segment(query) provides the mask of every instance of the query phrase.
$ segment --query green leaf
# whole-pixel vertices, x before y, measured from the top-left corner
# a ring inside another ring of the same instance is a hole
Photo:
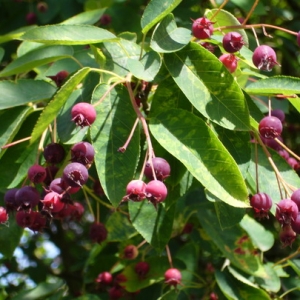
[[[116,39],[116,36],[110,32],[104,29],[97,27],[89,25],[69,24],[63,24],[59,25],[49,25],[37,27],[27,31],[19,39],[25,40],[47,44],[78,45],[82,45],[99,43],[107,40]]]
[[[127,62],[127,66],[129,70],[136,78],[141,79],[147,81],[153,81],[153,80],[159,71],[161,64],[161,58],[158,53],[157,53],[153,51],[149,51],[143,56],[141,60],[133,59],[134,58],[129,58]]]
[[[25,79],[21,79],[14,82],[10,81],[0,81],[0,88],[2,95],[6,95],[0,100],[0,110],[22,105],[27,103],[46,100],[52,97],[56,90],[56,88],[51,84],[47,82],[41,80]]]
[[[135,228],[143,237],[143,238],[155,248],[161,252],[165,246],[168,242],[171,236],[172,230],[174,213],[175,209],[175,205],[172,205],[168,211],[167,211],[163,205],[158,205],[157,211],[151,203],[147,203],[147,201],[143,201],[139,203],[130,201],[129,206],[130,219],[132,223]]]
[[[0,47],[0,62],[1,62],[4,56],[5,52],[4,48]]]
[[[240,224],[242,228],[246,231],[251,238],[253,243],[262,251],[267,251],[271,249],[274,244],[275,241],[274,236],[271,232],[267,230],[259,223],[254,219],[247,215],[246,214],[242,220],[241,220]]]
[[[151,39],[150,46],[155,51],[163,53],[172,52],[178,51],[188,44],[191,38],[191,31],[185,28],[178,28],[175,21],[173,14],[168,14],[158,25],[155,29]]]
[[[269,300],[271,299],[265,291],[243,283],[242,282],[237,280],[226,270],[222,272],[216,269],[215,273],[215,277],[218,285],[226,297],[228,299],[233,300],[248,299],[252,299]]]
[[[145,9],[143,14],[141,20],[142,33],[145,34],[157,23],[172,11],[179,5],[182,0],[151,0]]]
[[[98,22],[106,10],[106,8],[100,8],[102,9],[98,9],[86,11],[78,14],[60,23],[61,24],[66,24],[70,25],[77,24],[86,24],[91,25]]]
[[[27,26],[21,27],[17,29],[6,34],[0,36],[0,44],[3,43],[5,43],[14,39],[18,39],[21,36],[28,30],[37,26],[35,25],[31,25],[33,26]]]
[[[203,120],[186,111],[178,109],[170,109],[170,110],[160,114],[150,119],[150,128],[151,132],[157,141],[169,152],[185,165],[195,178],[200,182],[214,195],[223,201],[233,206],[244,207],[248,207],[248,194],[247,189],[239,169],[232,157],[216,136]]]
[[[242,92],[239,86],[232,76],[218,59],[217,57],[200,45],[195,43],[191,43],[180,51],[173,53],[165,53],[164,58],[165,64],[176,83],[196,109],[207,118],[223,127],[233,130],[250,130],[249,112]]]
[[[0,71],[0,76],[4,77],[13,75],[18,74],[23,72],[27,72],[33,69],[38,66],[53,62],[54,61],[69,57],[72,57],[73,53],[74,53],[73,48],[69,46],[58,45],[56,46],[48,46],[40,47],[27,53],[11,62],[1,73]]]
[[[16,248],[18,246],[23,232],[23,228],[16,224],[15,218],[12,214],[9,218],[9,219],[7,224],[0,224],[0,254],[1,252],[5,258],[11,259]]]
[[[48,104],[41,114],[39,119],[33,130],[31,138],[31,142],[33,142],[40,137],[43,132],[47,127],[56,117],[61,108],[68,99],[72,93],[74,89],[85,77],[89,72],[90,68],[86,67],[79,70],[68,79],[65,83],[58,91],[53,98]]]
[[[216,28],[223,26],[241,25],[240,21],[232,14],[230,12],[223,10],[214,9],[210,10],[206,10],[205,16],[209,19],[217,12],[216,16],[210,21],[214,22],[213,27]],[[248,37],[245,30],[243,29],[234,29],[235,32],[239,32],[242,36],[246,46],[250,45],[249,44]],[[233,31],[233,29],[227,29],[225,28],[221,30],[215,30],[213,34],[214,35],[222,35],[222,36],[226,33]],[[214,38],[214,36],[211,37]]]
[[[137,164],[139,157],[139,127],[137,127],[128,147],[124,154],[118,151],[125,143],[130,134],[136,119],[136,115],[131,104],[127,89],[123,86],[117,86],[107,95],[101,104],[96,106],[97,118],[91,128],[91,136],[95,151],[95,164],[99,178],[106,195],[114,206],[118,206],[120,202],[125,195],[127,185],[134,177]],[[101,84],[95,88],[92,98],[92,103],[96,103],[100,99],[102,95],[110,89],[109,85]]]
[[[20,107],[16,107],[8,110],[0,111],[0,117],[2,122],[2,126],[0,128],[0,145],[5,145],[11,142],[21,126],[24,121],[30,112],[32,112],[33,108],[28,106],[24,107]],[[6,149],[1,149],[0,147],[0,159],[4,153],[5,153]]]
[[[281,281],[278,274],[277,274],[279,267],[277,264],[276,267],[273,263],[269,262],[263,265],[266,271],[267,277],[268,278],[262,277],[254,277],[256,283],[264,289],[270,292],[277,293],[281,288]]]
[[[258,80],[249,84],[245,89],[248,94],[257,95],[273,96],[278,94],[287,95],[300,94],[300,79],[295,77],[283,76],[274,76],[267,78]]]

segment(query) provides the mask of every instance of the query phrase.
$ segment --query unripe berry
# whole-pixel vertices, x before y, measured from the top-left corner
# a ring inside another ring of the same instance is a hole
[[[171,169],[169,164],[164,158],[158,157],[153,157],[152,160],[153,167],[156,177],[156,179],[162,181],[170,175]],[[152,170],[151,165],[152,164],[148,161],[145,166],[144,174],[148,179],[152,180],[154,179]]]
[[[213,28],[212,24],[213,24],[210,20],[204,17],[200,18],[199,18],[194,21],[192,27],[192,33],[196,38],[201,39],[205,39],[210,38],[213,32]]]
[[[261,45],[256,48],[253,53],[252,60],[254,65],[260,70],[267,71],[271,71],[272,69],[275,65],[279,65],[277,61],[276,54],[274,50],[270,47],[266,45]]]
[[[281,135],[283,127],[281,122],[277,117],[271,116],[265,116],[259,123],[259,131],[261,135],[262,136],[267,139],[273,139]]]
[[[264,218],[268,218],[268,213],[272,206],[272,201],[270,197],[270,196],[265,193],[258,193],[254,195],[253,195],[250,200],[250,204],[254,210],[255,214],[255,217],[260,218],[258,219]]]
[[[180,271],[178,269],[174,268],[171,268],[167,270],[164,275],[165,279],[165,283],[172,286],[176,287],[177,285],[181,283],[182,276]]]
[[[80,102],[73,106],[71,111],[72,121],[74,121],[76,125],[82,127],[89,126],[93,124],[96,118],[96,111],[94,107],[90,104],[85,102]]]
[[[232,73],[237,69],[238,61],[237,57],[233,54],[225,53],[219,57],[219,59],[231,74]]]
[[[240,50],[244,44],[243,38],[241,34],[237,32],[230,32],[224,35],[222,42],[224,48],[227,52],[232,53],[236,52]]]

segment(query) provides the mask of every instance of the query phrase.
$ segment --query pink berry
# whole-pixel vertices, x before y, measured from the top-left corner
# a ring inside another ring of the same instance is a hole
[[[108,233],[106,228],[105,225],[99,222],[95,222],[91,225],[89,233],[91,241],[95,243],[100,243],[106,240],[107,236]]]
[[[4,207],[0,207],[0,224],[5,223],[8,219],[8,214],[5,208]]]
[[[75,162],[69,164],[64,168],[63,172],[63,176],[62,178],[67,184],[68,185],[72,187],[81,187],[87,182],[88,178],[88,172],[87,168],[83,165],[79,163]]]
[[[156,207],[158,203],[163,202],[166,198],[168,193],[167,188],[163,182],[158,180],[152,180],[146,185],[145,192],[147,199]]]
[[[275,65],[279,65],[277,61],[277,59],[275,51],[270,47],[266,45],[261,45],[256,48],[253,53],[252,60],[255,66],[260,70],[267,71],[271,71],[272,69]]]
[[[236,52],[240,50],[244,44],[243,38],[241,34],[237,32],[230,32],[224,35],[222,42],[224,48],[227,52],[232,53]]]
[[[96,111],[94,107],[90,104],[85,102],[80,102],[73,106],[71,111],[72,121],[74,121],[76,125],[82,127],[89,126],[93,124],[96,118]]]
[[[170,175],[171,169],[169,164],[164,158],[158,157],[153,157],[152,160],[153,167],[157,180],[163,181],[166,178]],[[152,180],[154,179],[152,170],[151,165],[152,164],[148,161],[145,166],[144,174],[148,179]]]
[[[297,217],[299,211],[296,203],[290,199],[284,199],[277,203],[276,214],[275,213],[276,218],[282,226],[285,225],[290,225],[292,221],[294,221]]]
[[[210,20],[204,17],[200,18],[199,18],[194,21],[192,27],[192,33],[196,38],[201,39],[205,39],[210,38],[213,32],[213,28],[212,24],[213,24]]]
[[[129,182],[126,188],[126,196],[124,196],[121,202],[123,202],[131,200],[135,202],[139,202],[146,198],[145,193],[146,184],[141,180],[133,180]]]
[[[283,128],[282,123],[277,117],[271,116],[266,116],[260,121],[259,125],[259,129],[260,135],[267,139],[273,139],[281,135]]]
[[[272,200],[269,195],[268,195],[265,193],[258,193],[254,195],[253,195],[250,200],[250,204],[254,210],[255,214],[255,217],[260,218],[258,219],[264,218],[268,218],[268,213],[272,206]]]
[[[62,197],[58,193],[54,192],[50,192],[46,194],[43,200],[40,201],[43,203],[43,210],[53,212],[58,212],[63,209],[63,208],[65,204],[61,201]]]
[[[219,59],[231,74],[232,73],[237,69],[238,61],[237,57],[233,54],[225,53],[219,57]]]
[[[35,183],[39,183],[43,182],[46,178],[46,169],[43,167],[39,165],[36,164],[32,166],[28,169],[28,177],[31,182]]]
[[[108,285],[112,283],[113,279],[113,277],[111,273],[105,271],[105,272],[100,273],[97,277],[95,281],[99,283],[101,283],[105,285]]]
[[[174,268],[171,268],[167,270],[164,275],[165,279],[165,283],[172,286],[176,287],[177,285],[181,283],[182,276],[180,271],[178,269]]]
[[[298,213],[296,219],[291,222],[291,226],[294,232],[297,232],[295,233],[300,234],[300,213]]]

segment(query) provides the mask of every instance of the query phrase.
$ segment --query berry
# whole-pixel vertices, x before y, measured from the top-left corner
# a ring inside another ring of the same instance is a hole
[[[267,139],[262,136],[261,137],[261,138],[264,144],[269,147],[273,149],[279,153],[280,150],[283,150],[282,146],[275,140],[273,139]],[[282,143],[283,141],[282,137],[278,136],[280,137],[277,137]]]
[[[47,221],[44,215],[43,216],[40,212],[34,211],[31,212],[32,218],[32,222],[27,227],[33,231],[37,232],[41,232],[45,227],[46,225],[46,221]]]
[[[51,143],[46,146],[43,153],[45,159],[48,163],[55,164],[62,162],[65,156],[65,152],[64,147],[57,143]]]
[[[35,183],[39,183],[43,182],[46,178],[46,169],[43,167],[39,165],[36,164],[32,166],[28,169],[28,177],[31,182]]]
[[[279,235],[280,240],[282,243],[284,247],[289,246],[291,246],[294,241],[296,238],[296,234],[290,225],[285,225],[281,230],[280,234]]]
[[[298,207],[298,208],[300,212],[300,189],[298,189],[294,191],[291,196],[291,200],[295,202]]]
[[[163,158],[157,157],[153,157],[152,160],[153,167],[157,180],[163,181],[164,179],[170,175],[171,169],[169,163]],[[144,174],[149,180],[153,180],[154,179],[152,170],[151,165],[152,164],[148,161],[145,166]]]
[[[178,269],[174,268],[171,268],[167,270],[164,275],[165,279],[165,283],[172,286],[176,287],[177,285],[181,283],[181,279],[182,279],[181,273]]]
[[[18,207],[18,209],[29,210],[30,210],[35,207],[39,203],[40,199],[40,197],[39,193],[34,187],[30,186],[24,186],[17,190],[15,194],[15,199],[16,207]]]
[[[286,160],[291,167],[295,170],[297,170],[298,166],[298,161],[293,157],[288,157]]]
[[[276,117],[283,123],[285,119],[285,113],[280,109],[273,109],[275,110],[271,110],[271,116],[275,116]]]
[[[59,169],[57,166],[53,165],[50,165],[45,168],[46,170],[46,177],[44,181],[45,184],[48,185],[51,183],[51,182],[55,177]]]
[[[145,194],[146,184],[141,180],[133,180],[129,182],[126,188],[126,196],[124,196],[121,202],[123,202],[131,200],[135,202],[139,202],[146,198]]]
[[[95,281],[98,283],[102,283],[103,284],[108,285],[112,283],[113,277],[111,273],[107,272],[104,272],[100,273],[97,277]]]
[[[93,124],[96,118],[96,111],[94,107],[90,104],[85,102],[80,102],[73,106],[71,111],[72,121],[78,126],[82,127],[89,126]]]
[[[227,52],[232,53],[236,52],[240,50],[244,44],[243,38],[241,34],[237,32],[230,32],[224,35],[222,42],[224,48]]]
[[[33,211],[28,211],[30,212],[24,211],[18,211],[16,214],[16,221],[18,225],[19,226],[23,228],[32,226],[34,222],[36,216],[35,213],[37,212]]]
[[[38,2],[37,5],[37,10],[42,13],[46,12],[48,9],[48,4],[46,2],[42,1],[40,2]]]
[[[139,252],[136,246],[134,245],[130,245],[126,246],[123,252],[122,258],[123,256],[123,258],[131,260],[136,258],[137,257]]]
[[[65,70],[63,70],[59,72],[56,75],[52,76],[47,76],[50,78],[56,83],[57,87],[61,87],[63,84],[65,80],[69,75],[69,72]]]
[[[79,163],[75,162],[69,164],[64,168],[63,173],[63,179],[69,186],[74,187],[81,187],[87,182],[88,178],[88,172],[87,168],[83,165]]]
[[[237,69],[238,60],[237,57],[233,54],[225,53],[220,56],[219,59],[231,74],[232,73]]]
[[[105,195],[104,192],[103,188],[99,180],[100,179],[96,179],[93,184],[93,190],[95,194],[101,197],[103,197]]]
[[[109,25],[111,22],[111,16],[107,14],[103,14],[100,19],[100,24],[104,26]]]
[[[35,13],[31,12],[27,14],[26,17],[26,21],[28,25],[32,25],[36,23],[37,21],[37,15]]]
[[[45,195],[44,200],[40,200],[43,204],[43,210],[54,212],[58,212],[63,209],[64,205],[65,205],[61,200],[62,197],[57,193],[55,192],[49,192],[49,193]]]
[[[210,38],[213,32],[213,28],[212,24],[213,24],[210,20],[204,17],[194,20],[192,27],[192,33],[196,38],[201,39],[205,39]]]
[[[80,163],[87,167],[89,167],[92,163],[93,162],[95,153],[94,148],[90,143],[86,142],[80,142],[76,144],[71,148],[71,161]]]
[[[201,47],[202,46],[212,53],[214,53],[216,46],[212,45],[213,44],[206,42],[200,43]]]
[[[297,232],[295,233],[300,234],[300,213],[298,213],[296,219],[291,222],[291,226],[294,232]]]
[[[49,186],[50,190],[59,194],[62,194],[66,192],[70,194],[73,194],[79,191],[80,189],[80,187],[72,187],[67,185],[62,178],[57,178],[53,180],[52,180]]]
[[[262,136],[267,139],[273,139],[281,135],[283,127],[281,122],[277,117],[271,116],[265,116],[259,123],[259,131],[261,135]]]
[[[89,235],[92,242],[101,244],[100,243],[106,240],[107,236],[108,233],[106,228],[105,225],[99,222],[94,222],[91,226],[90,228]]]
[[[134,269],[139,278],[141,279],[145,278],[145,276],[149,271],[150,270],[150,266],[147,262],[143,261],[138,262],[135,266]]]
[[[256,48],[253,53],[252,60],[254,65],[260,70],[267,71],[271,71],[272,69],[275,65],[279,65],[277,61],[276,54],[274,50],[270,47],[266,45],[261,45]]]
[[[120,299],[123,295],[123,290],[122,288],[118,286],[115,286],[113,287],[108,290],[109,298],[111,300],[115,300]]]
[[[8,212],[16,210],[18,208],[15,199],[15,195],[18,190],[18,188],[14,188],[7,191],[6,192],[4,196],[4,200],[6,209]]]
[[[5,208],[4,207],[0,207],[0,224],[5,223],[8,219],[8,214]]]
[[[296,220],[299,211],[296,203],[290,199],[284,199],[277,203],[276,214],[275,213],[276,218],[280,223],[282,225],[290,225],[292,221]]]
[[[255,214],[255,217],[260,218],[258,219],[264,218],[268,218],[268,213],[272,206],[272,200],[269,195],[268,195],[265,193],[258,193],[254,195],[253,195],[250,200],[250,204],[254,210]]]
[[[166,199],[168,191],[164,183],[158,180],[152,180],[146,185],[145,192],[147,198],[155,207],[156,209],[157,203],[163,202]]]

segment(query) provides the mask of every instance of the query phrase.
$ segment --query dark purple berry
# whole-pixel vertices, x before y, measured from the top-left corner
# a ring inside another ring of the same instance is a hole
[[[202,46],[212,53],[214,53],[216,46],[215,46],[212,44],[207,42],[203,42],[199,44]]]
[[[299,211],[296,203],[290,199],[284,199],[277,203],[276,214],[276,218],[282,226],[286,225],[290,225],[292,221],[294,221],[297,217]]]
[[[85,102],[80,102],[82,103],[78,103],[72,107],[71,113],[72,121],[74,121],[76,125],[82,127],[89,126],[94,123],[94,122],[96,118],[96,111],[94,107],[90,104]]]
[[[261,45],[256,48],[253,53],[252,60],[254,65],[260,70],[267,71],[271,71],[272,69],[275,65],[279,65],[277,61],[276,54],[274,50],[270,47],[266,45]]]
[[[99,222],[94,222],[91,226],[90,228],[89,235],[92,242],[101,244],[100,243],[106,240],[107,236],[108,233],[106,228],[105,225]]]
[[[7,190],[4,196],[4,199],[6,210],[9,212],[16,210],[17,210],[18,207],[15,199],[15,195],[18,190],[18,188],[12,188],[14,189]]]
[[[25,186],[23,187],[22,187],[16,191],[15,196],[15,202],[18,209],[26,210],[30,210],[36,206],[37,206],[40,201],[40,195],[36,188],[35,188],[31,186]]]
[[[283,123],[285,119],[285,113],[280,109],[273,109],[275,110],[271,110],[271,116],[277,117],[277,118]]]
[[[116,286],[111,287],[108,291],[109,297],[110,300],[117,300],[123,297],[123,295],[124,291],[122,287]]]
[[[296,238],[296,232],[292,229],[291,225],[284,225],[281,230],[280,234],[279,235],[280,240],[283,246],[283,247],[290,246],[291,246],[294,241]]]
[[[41,232],[46,226],[46,224],[47,220],[45,216],[39,212],[35,211],[32,211],[31,213],[32,217],[31,224],[30,223],[27,227],[33,231],[36,232]]]
[[[163,202],[166,198],[168,193],[167,188],[163,182],[158,180],[151,180],[146,186],[145,193],[147,198],[155,207],[156,208],[158,203]]]
[[[237,32],[230,32],[224,35],[222,42],[224,48],[227,52],[232,53],[236,52],[240,50],[244,44],[243,38],[241,34]]]
[[[127,245],[123,251],[122,258],[123,258],[131,260],[136,258],[137,257],[139,253],[138,248],[134,245]]]
[[[64,147],[57,143],[51,143],[46,146],[43,153],[45,159],[48,163],[55,164],[62,162],[65,156],[65,152]]]
[[[28,25],[32,25],[36,23],[37,21],[37,15],[35,13],[31,12],[27,14],[26,17],[26,21]]]
[[[268,195],[265,193],[258,193],[254,195],[253,195],[250,200],[250,204],[254,210],[255,214],[255,217],[260,218],[258,219],[264,218],[268,218],[268,213],[272,206],[272,200],[269,195]]]
[[[76,144],[71,148],[71,161],[80,163],[87,167],[89,167],[92,163],[93,162],[95,153],[94,148],[90,143],[86,142],[80,142]]]
[[[283,129],[281,121],[276,117],[272,116],[265,116],[259,123],[259,129],[260,135],[267,139],[273,139],[281,135]]]
[[[133,180],[129,182],[126,188],[126,196],[124,196],[121,202],[125,202],[131,200],[135,202],[139,202],[146,198],[145,193],[146,184],[141,180]]]
[[[65,79],[69,76],[69,72],[65,70],[63,70],[57,73],[58,74],[51,76],[47,76],[50,78],[55,82],[57,87],[61,87],[65,81]]]
[[[164,275],[166,285],[167,284],[175,287],[178,286],[176,285],[181,283],[182,276],[180,271],[178,269],[174,268],[171,268],[167,270]]]
[[[103,285],[108,285],[112,283],[113,279],[113,277],[111,273],[109,272],[103,272],[99,274],[96,279],[95,282],[105,284]]]
[[[238,61],[237,57],[233,54],[225,53],[220,56],[219,59],[231,74],[232,73],[237,69]]]
[[[47,174],[46,173],[46,169],[43,167],[39,165],[36,164],[32,166],[28,169],[28,177],[31,182],[35,183],[39,183],[43,182],[46,178]]]
[[[46,170],[46,177],[44,181],[45,184],[48,185],[51,183],[51,182],[55,177],[59,169],[57,166],[53,165],[50,165],[45,168]]]
[[[261,138],[264,144],[269,147],[273,149],[278,152],[279,151],[284,149],[282,147],[276,140],[272,139],[267,139],[262,136],[261,137]],[[281,136],[280,136],[276,138],[282,142],[283,142],[283,140]]]
[[[158,157],[154,157],[152,160],[153,167],[156,177],[156,179],[162,181],[170,175],[171,169],[169,164],[164,158]],[[152,164],[148,161],[145,166],[144,174],[149,180],[153,180],[154,179],[152,170],[151,165]]]
[[[8,215],[7,211],[4,207],[0,207],[0,224],[4,224],[3,223],[7,222],[9,216]]]
[[[63,174],[63,179],[69,186],[74,187],[81,187],[87,182],[88,178],[88,171],[86,167],[79,163],[76,162],[68,164],[64,169]]]
[[[150,266],[147,262],[143,261],[138,262],[135,266],[134,269],[139,278],[141,279],[145,278],[145,277],[149,271],[150,270]]]
[[[100,24],[104,26],[106,26],[110,24],[111,22],[111,16],[107,14],[103,14],[100,19]]]
[[[18,211],[16,214],[16,221],[18,225],[19,226],[23,228],[32,226],[34,222],[36,215],[35,216],[35,211],[25,211],[21,210],[23,211]]]
[[[212,24],[213,24],[210,20],[204,17],[200,18],[199,18],[194,21],[192,27],[192,33],[194,36],[195,37],[199,39],[209,39],[213,32],[213,28]]]

